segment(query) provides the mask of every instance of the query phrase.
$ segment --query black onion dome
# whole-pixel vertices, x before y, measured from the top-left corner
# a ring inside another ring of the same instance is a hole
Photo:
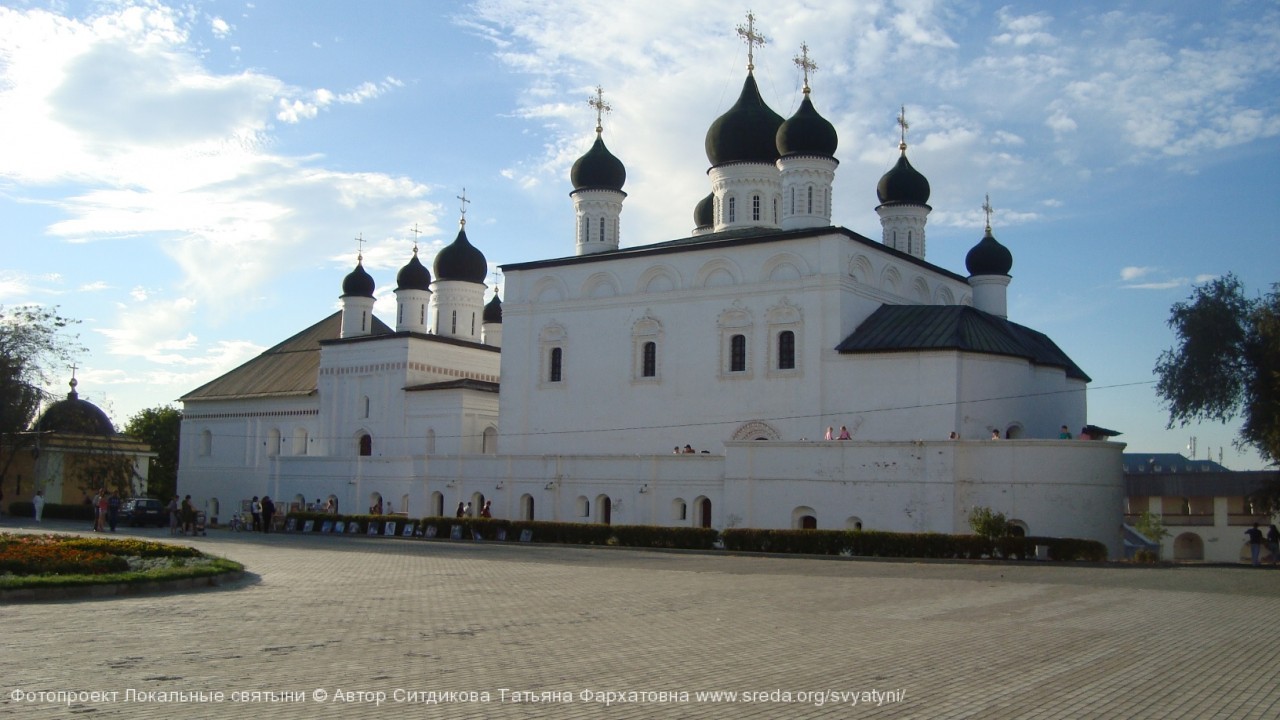
[[[429,290],[431,281],[431,274],[428,270],[420,261],[415,248],[413,256],[407,264],[401,268],[397,275],[397,290]]]
[[[801,154],[833,157],[838,145],[838,138],[834,126],[817,112],[806,92],[796,113],[779,127],[776,136],[777,149],[782,156]]]
[[[603,141],[601,135],[597,134],[595,141],[589,151],[577,160],[572,167],[570,175],[572,184],[575,190],[594,189],[603,189],[620,191],[626,179],[626,172],[623,163],[608,150]]]
[[[1013,263],[1011,252],[994,238],[990,228],[988,228],[983,239],[967,253],[965,261],[966,267],[971,276],[994,275],[1008,275]]]
[[[713,167],[732,162],[753,162],[774,163],[779,157],[776,135],[784,119],[767,106],[761,97],[753,75],[748,74],[740,96],[734,106],[714,121],[706,134],[705,145],[706,154]]]
[[[342,286],[344,296],[374,297],[375,283],[372,277],[363,269],[362,262],[358,260],[356,268],[344,278]]]
[[[714,223],[714,193],[710,193],[697,204],[694,211],[695,228],[711,227]]]
[[[464,228],[460,228],[457,236],[453,242],[438,252],[434,261],[434,273],[438,281],[464,281],[478,283],[483,283],[488,274],[487,260],[481,252],[469,243]]]
[[[881,178],[877,186],[877,195],[881,204],[885,205],[898,204],[926,205],[930,196],[930,187],[926,178],[911,166],[906,157],[904,145],[903,152],[895,166]]]
[[[36,423],[36,431],[103,436],[115,436],[115,428],[105,412],[95,405],[78,397],[73,380],[72,390],[65,399],[54,403],[47,408]]]
[[[502,324],[502,304],[499,296],[496,292],[494,296],[483,308],[482,323],[493,323]]]

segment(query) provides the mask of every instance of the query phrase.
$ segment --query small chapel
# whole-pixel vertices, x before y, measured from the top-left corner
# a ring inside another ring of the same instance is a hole
[[[340,285],[342,309],[185,397],[179,487],[212,505],[262,495],[303,507],[323,498],[352,513],[376,507],[417,516],[449,514],[458,502],[492,503],[495,517],[608,523],[775,528],[858,528],[918,532],[967,532],[967,511],[980,504],[1004,513],[1026,534],[1094,538],[1120,554],[1123,443],[1060,439],[1059,428],[1086,425],[1088,376],[1046,335],[1009,319],[1006,297],[1014,256],[993,234],[989,201],[986,225],[959,273],[926,260],[930,183],[908,160],[905,110],[900,116],[900,158],[874,185],[879,240],[833,224],[832,189],[839,165],[837,129],[820,114],[808,76],[816,66],[804,46],[795,61],[804,74],[803,99],[785,120],[765,103],[754,76],[754,48],[762,42],[751,15],[739,32],[748,45],[748,67],[737,102],[707,126],[708,195],[692,202],[690,235],[647,245],[623,245],[626,168],[604,143],[603,91],[597,88],[595,138],[570,171],[574,235],[545,259],[501,265],[505,283],[486,304],[488,261],[466,236],[465,201],[457,237],[437,254],[430,272],[414,253],[397,275],[395,327],[373,316],[375,281],[358,261]]]

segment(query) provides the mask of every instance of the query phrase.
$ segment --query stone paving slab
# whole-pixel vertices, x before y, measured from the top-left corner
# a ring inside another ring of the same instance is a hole
[[[6,637],[0,660],[0,715],[8,717],[191,718],[245,717],[602,718],[1273,718],[1279,716],[1280,570],[1241,567],[1128,568],[1015,564],[877,562],[483,543],[428,542],[383,538],[212,533],[178,541],[244,563],[251,576],[237,586],[191,593],[0,606]],[[564,693],[572,702],[512,702],[512,693]],[[3,518],[0,529],[34,528],[29,522]],[[167,530],[140,530],[128,534],[168,540]],[[53,523],[44,529],[80,531],[79,523]]]

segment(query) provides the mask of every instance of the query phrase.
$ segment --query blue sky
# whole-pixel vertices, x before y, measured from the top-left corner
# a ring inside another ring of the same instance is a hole
[[[5,260],[0,266],[0,305],[50,304],[81,320],[80,390],[121,423],[141,408],[167,403],[332,312],[361,235],[386,320],[396,271],[409,258],[416,223],[426,261],[456,234],[458,195],[467,188],[469,239],[496,265],[573,254],[573,224],[567,169],[592,142],[595,115],[585,102],[599,83],[614,110],[605,119],[605,141],[628,168],[622,244],[648,244],[689,234],[694,204],[709,191],[703,142],[707,126],[735,100],[745,71],[746,47],[734,33],[748,7],[735,2],[399,1],[10,2],[0,3],[0,193]],[[1165,323],[1171,303],[1187,298],[1193,283],[1233,271],[1255,292],[1280,279],[1280,7],[1271,2],[1079,3],[783,0],[755,11],[768,43],[756,51],[756,75],[767,103],[785,117],[800,103],[801,76],[791,61],[805,42],[819,68],[811,80],[814,104],[839,130],[834,222],[878,240],[875,183],[897,158],[897,108],[906,105],[911,161],[932,183],[927,259],[962,274],[964,254],[982,237],[982,196],[991,194],[996,236],[1014,253],[1009,318],[1047,333],[1091,375],[1090,422],[1120,430],[1134,452],[1182,452],[1190,437],[1234,468],[1260,467],[1257,457],[1233,449],[1234,426],[1209,424],[1171,430],[1153,390],[1152,366],[1174,339]]]

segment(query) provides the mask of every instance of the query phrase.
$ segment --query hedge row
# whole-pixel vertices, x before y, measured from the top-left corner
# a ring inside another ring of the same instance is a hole
[[[300,532],[308,520],[313,521],[312,532],[321,533],[325,521],[344,522],[344,534],[385,535],[387,522],[393,523],[393,535],[404,536],[406,526],[410,526],[412,535],[419,537],[425,535],[428,527],[435,527],[436,537],[449,538],[454,527],[460,527],[461,538],[469,539],[477,537],[486,540],[497,540],[500,536],[509,541],[518,541],[527,530],[532,540],[548,543],[666,548],[708,549],[713,547],[718,536],[716,530],[697,528],[669,528],[653,526],[616,526],[597,524],[529,521],[483,518],[430,517],[415,519],[382,515],[332,515],[310,512],[297,512],[287,515],[286,524],[292,519],[296,531]],[[372,523],[374,532],[368,532]]]
[[[96,514],[94,509],[91,505],[79,504],[62,504],[46,502],[42,514],[42,519],[82,520],[92,523],[95,519]],[[34,504],[30,501],[16,501],[9,504],[8,513],[15,517],[34,518]]]
[[[728,529],[720,533],[712,529],[679,527],[638,526],[551,522],[480,518],[432,517],[416,519],[378,515],[331,515],[298,511],[287,516],[300,532],[307,520],[313,521],[312,532],[321,532],[324,521],[343,521],[345,533],[385,535],[387,522],[394,523],[394,535],[403,536],[408,525],[413,536],[422,537],[430,526],[435,528],[435,537],[449,538],[454,527],[459,527],[461,538],[518,541],[526,530],[534,542],[660,548],[711,549],[720,539],[727,550],[878,557],[969,559],[989,558],[1034,559],[1037,546],[1048,546],[1049,559],[1061,561],[1104,561],[1108,555],[1105,546],[1097,541],[1038,537],[1009,537],[990,540],[972,535],[952,535],[937,533],[901,533],[870,531]]]
[[[874,531],[859,531],[727,529],[721,535],[725,548],[731,550],[873,557],[892,557],[970,559],[989,558],[1030,559],[1035,557],[1036,546],[1048,546],[1049,559],[1061,561],[1104,561],[1107,556],[1106,546],[1099,542],[1088,540],[1036,537],[1008,537],[991,540],[974,535],[952,535],[937,533],[898,533]]]

